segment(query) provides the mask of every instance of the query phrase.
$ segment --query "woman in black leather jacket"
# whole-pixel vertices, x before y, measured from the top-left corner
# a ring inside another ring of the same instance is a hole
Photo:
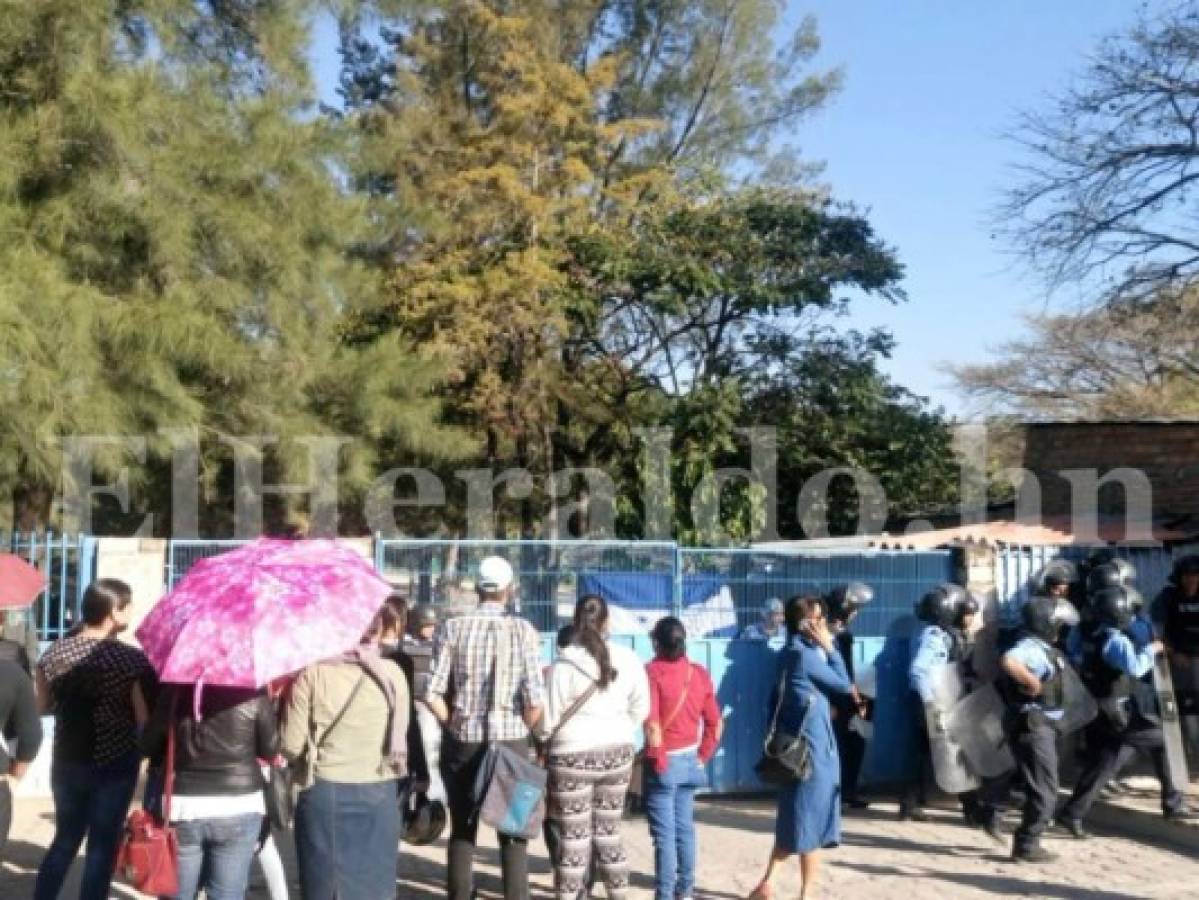
[[[168,726],[173,716],[175,736],[175,780],[171,814],[179,842],[179,898],[193,900],[203,887],[209,900],[241,900],[245,895],[249,871],[265,811],[262,774],[258,760],[270,760],[280,752],[275,710],[265,691],[212,687],[202,689],[199,720],[194,715],[194,688],[190,686],[164,686],[143,738],[143,746],[155,764],[165,765]]]

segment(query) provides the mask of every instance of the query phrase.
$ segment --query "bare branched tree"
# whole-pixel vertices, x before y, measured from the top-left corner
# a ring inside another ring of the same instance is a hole
[[[1140,418],[1199,414],[1199,292],[1160,293],[1147,302],[1104,307],[1074,315],[1033,315],[1025,318],[1030,336],[998,346],[995,363],[949,367],[960,391],[987,413],[1032,418]]]
[[[1181,288],[1199,282],[1199,82],[1199,4],[1190,0],[1155,18],[1143,12],[1131,31],[1104,41],[1078,83],[1060,97],[1049,112],[1024,116],[1014,137],[1029,151],[1031,161],[1022,167],[1020,185],[1009,193],[1001,211],[1000,227],[1053,288],[1079,284],[1103,303],[1145,299],[1164,288]]]

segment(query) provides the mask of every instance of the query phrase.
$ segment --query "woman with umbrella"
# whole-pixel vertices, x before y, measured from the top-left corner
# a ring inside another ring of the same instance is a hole
[[[306,899],[338,896],[344,900],[384,896],[379,890],[382,868],[387,868],[388,897],[393,891],[399,824],[383,858],[362,866],[360,854],[375,854],[385,841],[387,812],[398,821],[395,780],[402,767],[408,700],[403,675],[396,664],[379,659],[378,640],[384,626],[380,610],[391,588],[360,555],[338,542],[260,540],[219,556],[200,561],[146,619],[136,634],[165,682],[188,686],[175,693],[177,747],[182,749],[190,732],[231,730],[221,759],[248,780],[225,784],[222,803],[207,802],[199,790],[181,791],[183,811],[172,808],[168,816],[180,824],[181,897],[192,900],[196,889],[188,873],[198,842],[201,868],[208,872],[208,897],[241,897],[263,813],[259,758],[271,759],[280,745],[306,783],[296,814],[302,885]],[[261,689],[276,679],[299,672],[286,705],[281,743],[274,733],[270,705]],[[366,746],[385,747],[386,759],[374,759],[377,771],[355,780],[346,759]],[[373,821],[375,828],[366,838],[321,832],[320,825],[341,829],[347,807]],[[188,774],[186,755],[178,749],[180,788],[199,778]],[[390,785],[389,809],[372,806]],[[251,770],[255,779],[254,800],[246,790]],[[185,824],[180,815],[195,816],[198,828]],[[337,860],[324,853],[339,840]]]

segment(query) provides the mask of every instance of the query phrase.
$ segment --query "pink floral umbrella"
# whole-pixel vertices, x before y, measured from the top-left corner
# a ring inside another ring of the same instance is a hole
[[[296,541],[261,539],[237,549],[197,562],[171,592],[152,609],[135,633],[163,682],[259,688],[276,678],[291,674],[314,662],[352,650],[392,589],[354,549],[332,540]]]

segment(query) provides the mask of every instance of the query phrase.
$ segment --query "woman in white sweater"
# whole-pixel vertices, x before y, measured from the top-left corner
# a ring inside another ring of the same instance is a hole
[[[547,709],[549,790],[549,815],[558,838],[554,862],[556,895],[561,900],[575,900],[585,890],[594,846],[596,869],[612,900],[623,900],[629,893],[628,862],[621,835],[621,821],[633,763],[635,732],[642,728],[650,709],[649,687],[644,667],[632,649],[607,643],[608,609],[605,599],[591,594],[578,600],[573,618],[575,641],[563,650],[552,667],[548,681]]]

